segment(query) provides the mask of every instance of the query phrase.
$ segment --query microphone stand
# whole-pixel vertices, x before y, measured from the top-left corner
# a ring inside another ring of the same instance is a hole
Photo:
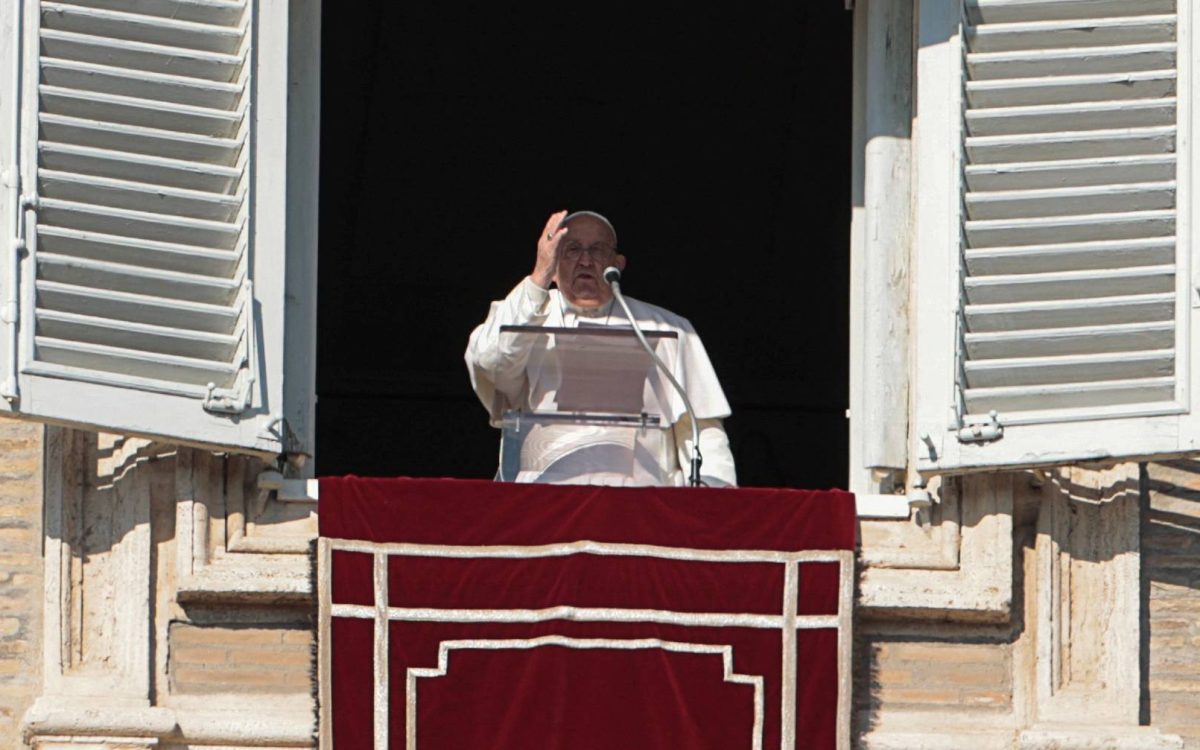
[[[636,322],[635,318],[625,300],[620,288],[620,270],[613,265],[604,269],[603,278],[610,286],[614,296],[627,317],[640,344],[680,396],[691,421],[693,441],[689,485],[693,487],[701,486],[700,470],[703,461],[699,445],[699,429],[697,417],[686,391],[650,346]]]

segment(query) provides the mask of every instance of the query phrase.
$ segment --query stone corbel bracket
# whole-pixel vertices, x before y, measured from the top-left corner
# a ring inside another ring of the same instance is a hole
[[[1014,496],[1014,474],[986,474],[944,479],[939,489],[941,501],[911,520],[861,520],[861,573],[857,611],[866,618],[935,618],[971,622],[1008,623],[1012,608],[1013,587],[1012,546]]]
[[[316,534],[316,498],[278,498],[268,482],[260,486],[261,464],[254,459],[238,456],[217,457],[199,450],[180,449],[176,470],[176,532],[178,543],[178,596],[180,601],[254,601],[260,603],[306,602],[312,595],[308,549]]]

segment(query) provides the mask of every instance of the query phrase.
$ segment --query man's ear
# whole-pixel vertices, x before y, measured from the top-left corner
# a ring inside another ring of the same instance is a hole
[[[618,253],[614,259],[614,264],[619,270],[623,271],[626,266],[626,259],[623,255]]]

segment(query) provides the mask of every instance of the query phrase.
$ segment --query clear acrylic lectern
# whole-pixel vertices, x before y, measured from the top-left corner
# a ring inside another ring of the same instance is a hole
[[[572,328],[510,325],[501,327],[502,346],[529,352],[526,372],[530,382],[522,405],[503,414],[499,480],[506,481],[643,485],[665,483],[662,470],[653,459],[674,443],[670,435],[671,385],[660,377],[652,360],[629,327],[583,325]],[[675,362],[679,337],[675,331],[644,331],[647,341],[665,363]]]

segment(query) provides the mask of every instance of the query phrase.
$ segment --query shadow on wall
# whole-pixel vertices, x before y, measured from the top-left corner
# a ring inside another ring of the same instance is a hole
[[[1152,583],[1187,587],[1194,590],[1200,589],[1200,460],[1181,459],[1162,463],[1150,464],[1146,469],[1149,506],[1143,520],[1143,563]]]

